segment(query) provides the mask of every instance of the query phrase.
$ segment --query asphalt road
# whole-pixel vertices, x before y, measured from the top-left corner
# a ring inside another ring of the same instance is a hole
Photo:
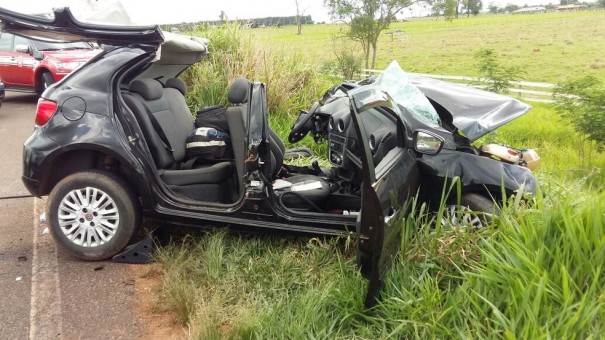
[[[135,280],[131,266],[109,262],[85,262],[75,259],[58,249],[47,231],[45,222],[39,219],[45,208],[45,201],[31,197],[19,198],[14,197],[29,194],[21,183],[22,161],[22,144],[33,131],[36,100],[34,96],[7,92],[7,96],[0,109],[0,305],[0,339],[134,339],[142,336],[141,324],[133,313],[135,301]]]

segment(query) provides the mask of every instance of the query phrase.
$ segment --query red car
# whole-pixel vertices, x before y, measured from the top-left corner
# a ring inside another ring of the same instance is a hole
[[[29,39],[4,32],[0,32],[0,78],[8,90],[23,92],[34,92],[40,95],[48,86],[61,79],[75,69],[86,62],[97,54],[100,50],[94,49],[91,44],[83,42],[67,43],[45,42]]]

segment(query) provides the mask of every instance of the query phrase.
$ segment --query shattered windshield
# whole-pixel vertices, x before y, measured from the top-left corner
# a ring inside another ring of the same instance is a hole
[[[402,70],[397,61],[392,61],[380,76],[376,80],[374,84],[380,86],[384,91],[388,92],[394,101],[398,104],[404,107],[415,116],[424,122],[432,126],[441,126],[440,117],[426,96],[414,85],[410,83],[408,74]]]

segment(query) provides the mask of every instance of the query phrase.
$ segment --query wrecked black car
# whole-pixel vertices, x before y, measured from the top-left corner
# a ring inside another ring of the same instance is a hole
[[[407,137],[410,147],[414,149],[419,173],[419,200],[429,204],[435,211],[444,202],[449,208],[446,213],[448,219],[463,219],[465,223],[479,228],[491,221],[492,214],[499,212],[497,203],[518,192],[529,194],[535,191],[535,181],[531,170],[535,170],[539,161],[537,153],[531,149],[519,150],[499,144],[489,144],[478,147],[471,145],[479,138],[529,111],[530,106],[512,98],[471,87],[406,74],[394,60],[377,78],[372,77],[355,82],[346,82],[332,88],[307,112],[301,112],[289,136],[289,142],[296,143],[310,132],[316,142],[329,141],[328,159],[337,167],[339,178],[355,178],[361,175],[360,162],[355,160],[362,155],[361,141],[368,144],[372,160],[377,165],[397,144],[398,133],[396,125],[383,122],[367,122],[367,142],[357,138],[351,123],[351,114],[348,94],[372,86],[382,89],[391,96],[391,100],[396,104],[392,109],[407,128]],[[478,211],[485,213],[479,217],[465,212]],[[461,195],[452,189],[452,185],[458,185]]]
[[[47,217],[53,237],[60,245],[82,259],[99,260],[116,255],[133,240],[143,216],[176,225],[205,226],[219,224],[236,226],[249,231],[282,231],[328,235],[357,235],[357,263],[370,282],[365,304],[373,304],[398,245],[401,224],[392,222],[409,214],[415,196],[432,201],[440,197],[444,183],[458,176],[462,184],[462,207],[493,213],[494,199],[502,199],[502,187],[509,196],[520,189],[531,192],[535,181],[525,161],[492,160],[470,145],[472,139],[506,122],[507,105],[513,106],[518,116],[528,110],[524,105],[507,97],[499,108],[481,107],[478,102],[454,103],[456,90],[441,91],[429,82],[413,85],[395,63],[376,79],[337,86],[298,118],[288,139],[294,143],[311,131],[316,140],[329,142],[327,158],[332,167],[290,167],[283,163],[290,153],[267,122],[266,91],[264,84],[242,78],[234,79],[227,96],[231,105],[222,111],[228,133],[226,139],[201,141],[202,145],[229,144],[233,152],[211,161],[187,162],[187,140],[197,127],[185,100],[186,86],[178,77],[187,67],[206,58],[208,42],[202,39],[165,33],[155,26],[138,27],[89,24],[76,20],[68,8],[55,10],[53,19],[34,17],[0,9],[3,31],[45,41],[93,41],[104,46],[104,51],[68,76],[46,89],[38,102],[34,132],[24,144],[23,182],[35,197],[47,196]],[[458,108],[470,114],[466,120],[453,113]],[[486,117],[478,117],[479,111],[488,112]]]

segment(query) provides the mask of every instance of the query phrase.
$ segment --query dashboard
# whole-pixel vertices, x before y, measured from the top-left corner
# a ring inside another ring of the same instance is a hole
[[[330,116],[327,127],[328,131],[328,158],[331,163],[338,167],[350,168],[354,165],[361,167],[358,160],[351,159],[351,155],[361,158],[361,151],[350,112],[345,113],[335,114]],[[378,164],[387,153],[393,148],[397,146],[397,124],[395,118],[380,110],[373,108],[361,113],[360,117],[366,130],[365,133],[372,153],[374,164]]]

